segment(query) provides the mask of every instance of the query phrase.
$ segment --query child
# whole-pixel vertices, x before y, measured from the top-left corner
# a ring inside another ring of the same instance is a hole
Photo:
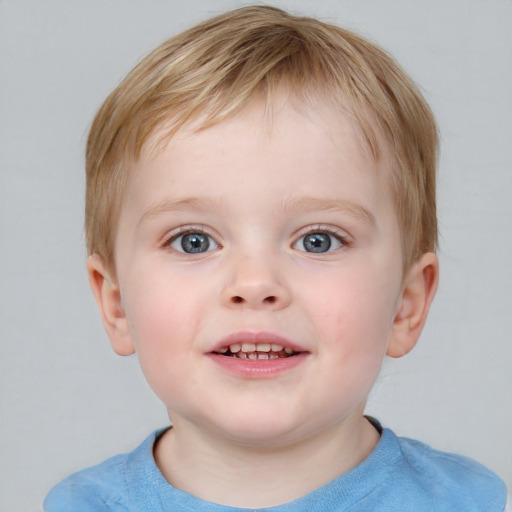
[[[494,474],[467,458],[436,451],[414,440],[399,438],[364,413],[365,403],[385,356],[402,357],[416,345],[437,286],[435,181],[437,130],[431,111],[409,78],[388,55],[355,34],[313,19],[295,17],[273,7],[239,8],[203,23],[166,42],[140,63],[108,98],[97,115],[88,140],[86,223],[89,278],[112,346],[119,355],[137,354],[146,378],[169,412],[172,427],[154,433],[135,450],[73,475],[54,488],[45,501],[45,511],[131,511],[263,509],[277,511],[504,511],[506,496],[504,485]]]

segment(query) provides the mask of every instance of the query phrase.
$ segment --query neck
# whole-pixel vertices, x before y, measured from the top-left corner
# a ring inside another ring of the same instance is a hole
[[[242,445],[205,433],[190,425],[176,424],[161,437],[154,450],[156,463],[166,479],[175,487],[204,500],[232,507],[247,508],[261,508],[275,506],[295,500],[324,485],[352,469],[366,458],[377,444],[379,436],[376,430],[363,416],[360,415],[325,430],[310,438],[282,446],[267,447]]]

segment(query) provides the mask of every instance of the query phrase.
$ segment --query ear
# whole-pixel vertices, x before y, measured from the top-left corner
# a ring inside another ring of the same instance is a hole
[[[400,302],[394,319],[391,338],[387,351],[387,356],[398,358],[408,353],[415,345],[421,333],[427,317],[430,306],[436,292],[439,276],[439,265],[437,257],[433,252],[423,254],[411,267],[404,278]]]
[[[98,305],[105,329],[115,352],[120,355],[132,355],[135,351],[127,319],[121,300],[121,295],[118,286],[115,281],[111,276],[101,257],[97,254],[93,254],[87,258],[87,268],[90,284],[95,298]]]

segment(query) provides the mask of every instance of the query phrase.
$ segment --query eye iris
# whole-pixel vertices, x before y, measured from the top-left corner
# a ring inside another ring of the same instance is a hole
[[[183,236],[181,240],[181,245],[184,252],[189,253],[199,253],[207,251],[210,245],[209,239],[207,235],[202,234],[198,233],[190,233]]]
[[[305,250],[309,252],[319,253],[326,252],[330,249],[331,245],[331,239],[329,235],[325,233],[312,233],[305,236],[303,242]]]

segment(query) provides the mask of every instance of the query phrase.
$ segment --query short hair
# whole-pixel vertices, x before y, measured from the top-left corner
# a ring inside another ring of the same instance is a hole
[[[437,245],[437,227],[435,185],[438,144],[437,126],[431,110],[412,80],[386,52],[352,32],[310,17],[295,16],[272,6],[250,6],[230,11],[203,22],[166,41],[140,62],[107,98],[96,115],[89,134],[86,153],[86,212],[85,227],[88,253],[98,253],[107,266],[113,269],[114,241],[129,164],[139,158],[143,147],[155,132],[163,130],[168,138],[186,122],[202,117],[201,128],[212,125],[239,111],[261,94],[269,102],[284,87],[299,99],[317,98],[337,104],[356,121],[376,159],[384,153],[391,156],[391,183],[401,235],[405,270],[423,253],[435,250]]]

